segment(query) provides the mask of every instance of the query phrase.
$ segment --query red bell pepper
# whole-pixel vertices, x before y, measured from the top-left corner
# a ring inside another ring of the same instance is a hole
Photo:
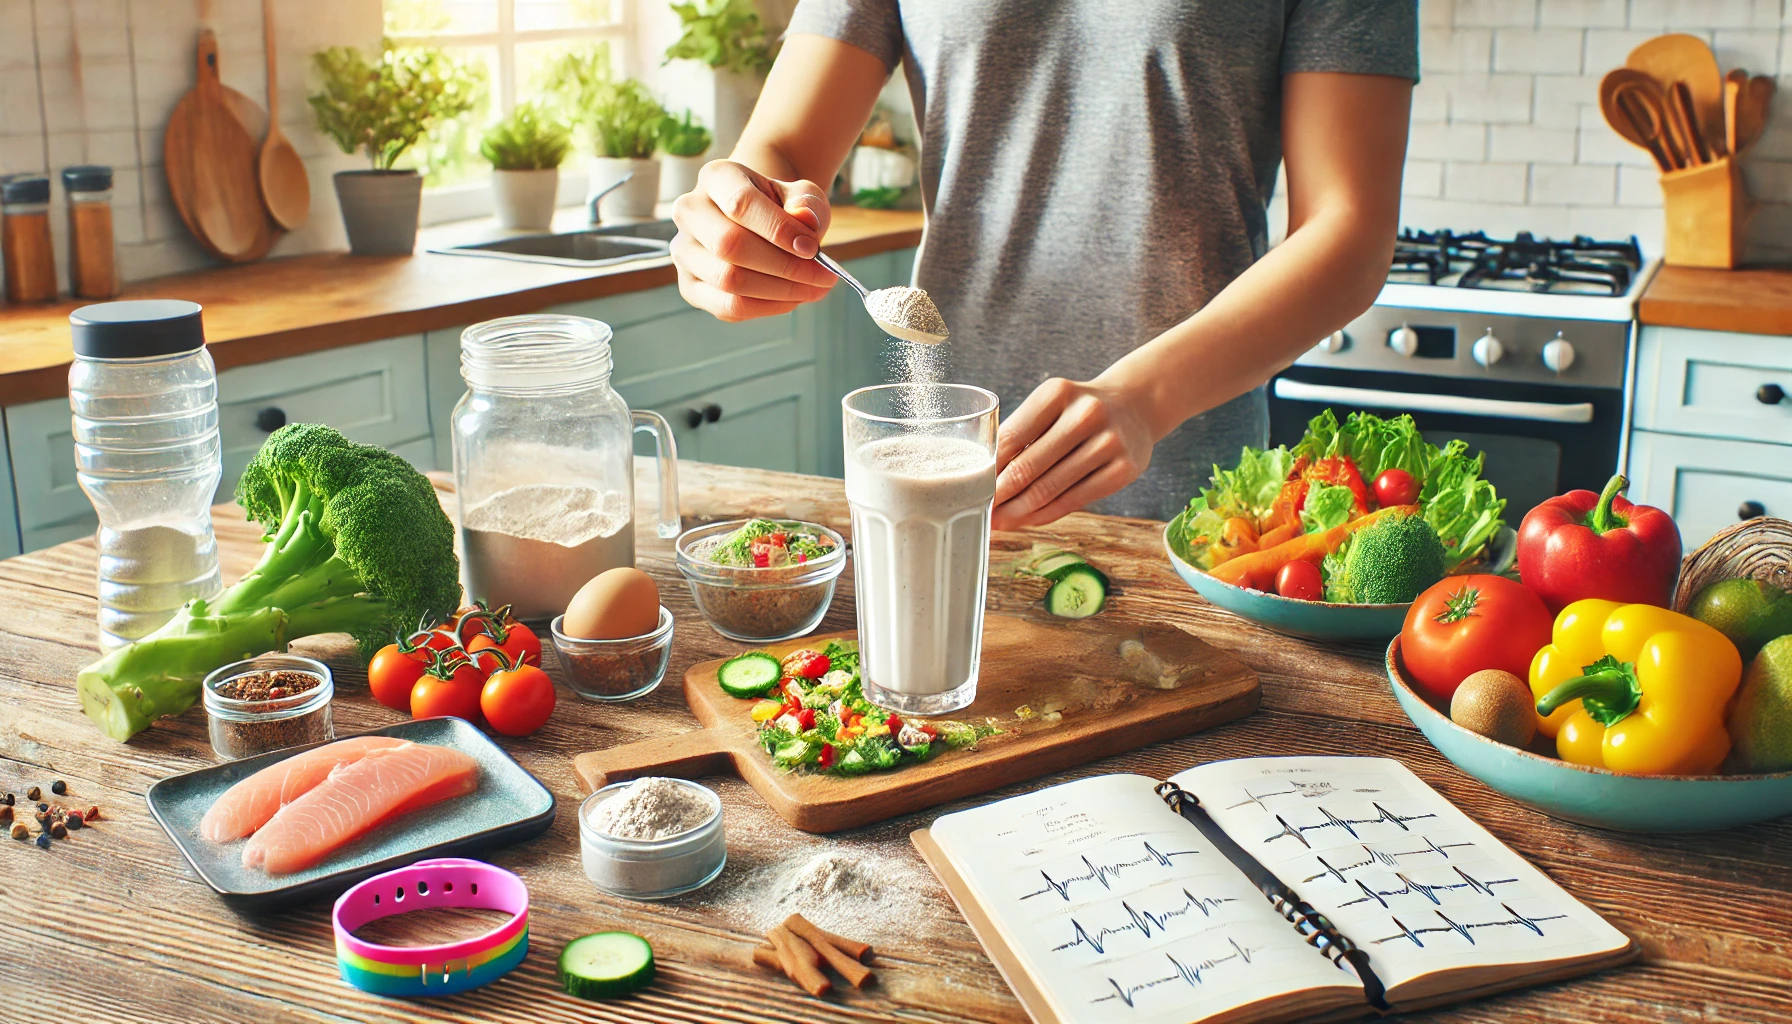
[[[1539,595],[1553,614],[1574,601],[1591,598],[1669,607],[1679,571],[1682,548],[1677,526],[1666,512],[1650,506],[1632,504],[1620,495],[1629,484],[1623,475],[1614,475],[1600,494],[1582,489],[1545,501],[1525,515],[1518,533],[1516,553],[1518,571],[1524,584]]]

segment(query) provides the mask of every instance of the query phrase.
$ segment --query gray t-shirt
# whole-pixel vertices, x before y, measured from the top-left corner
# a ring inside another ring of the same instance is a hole
[[[1048,376],[1091,379],[1120,357],[1196,312],[1267,249],[1267,206],[1281,158],[1281,77],[1291,72],[1320,71],[1417,77],[1417,0],[800,0],[788,31],[832,37],[869,51],[891,68],[904,63],[920,130],[921,176],[928,226],[915,269],[916,284],[933,295],[952,333],[950,378],[997,391],[1008,413]],[[1190,421],[1157,446],[1148,474],[1096,510],[1159,519],[1176,514],[1216,462],[1230,466],[1242,445],[1266,442],[1266,404],[1261,387]]]

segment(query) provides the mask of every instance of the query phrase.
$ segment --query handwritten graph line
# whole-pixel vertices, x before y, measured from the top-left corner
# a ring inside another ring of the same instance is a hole
[[[1254,803],[1260,810],[1267,812],[1268,808],[1264,801],[1283,796],[1298,796],[1310,799],[1315,799],[1340,791],[1330,782],[1304,782],[1288,780],[1289,788],[1261,794],[1253,794],[1248,786],[1240,787],[1246,799],[1229,806],[1228,811]],[[1358,787],[1347,791],[1357,793],[1380,793],[1381,789],[1370,787]]]
[[[1304,878],[1302,882],[1311,882],[1329,875],[1341,883],[1348,882],[1347,873],[1377,864],[1387,867],[1399,867],[1399,858],[1410,856],[1437,855],[1447,860],[1451,860],[1450,849],[1475,846],[1472,842],[1462,842],[1438,844],[1431,837],[1425,836],[1425,846],[1415,850],[1390,852],[1378,851],[1363,844],[1365,859],[1348,865],[1334,866],[1321,855],[1316,857],[1324,869]]]
[[[1171,866],[1175,857],[1199,854],[1198,850],[1159,852],[1148,840],[1142,843],[1145,854],[1141,857],[1133,860],[1097,865],[1085,855],[1079,858],[1088,870],[1085,874],[1055,880],[1047,871],[1039,871],[1046,887],[1019,897],[1024,900],[1054,892],[1066,902],[1070,902],[1069,889],[1076,882],[1096,881],[1105,889],[1112,889],[1108,879],[1117,877],[1125,870],[1154,862],[1163,867]]]
[[[1112,977],[1106,979],[1114,991],[1090,1001],[1097,1003],[1119,1000],[1130,1008],[1135,1007],[1137,994],[1164,985],[1181,981],[1196,989],[1203,983],[1206,972],[1233,962],[1252,963],[1252,955],[1260,949],[1241,946],[1235,939],[1227,939],[1232,952],[1223,956],[1213,957],[1193,963],[1187,963],[1170,954],[1164,954],[1171,965],[1172,973],[1136,984],[1123,985]]]
[[[1415,882],[1404,873],[1396,871],[1394,876],[1404,884],[1401,889],[1373,890],[1359,879],[1354,882],[1363,895],[1351,900],[1340,903],[1340,907],[1350,907],[1373,901],[1385,908],[1390,906],[1388,898],[1416,894],[1424,897],[1434,905],[1442,905],[1438,893],[1466,889],[1480,893],[1490,898],[1495,896],[1494,886],[1517,883],[1519,879],[1511,878],[1482,881],[1470,875],[1458,866],[1451,866],[1462,881],[1438,885]]]
[[[1510,916],[1505,919],[1481,922],[1458,923],[1439,910],[1431,911],[1443,924],[1416,928],[1409,927],[1397,917],[1390,918],[1402,931],[1371,941],[1375,945],[1397,940],[1409,940],[1418,948],[1425,948],[1424,935],[1440,933],[1454,933],[1472,945],[1477,944],[1473,932],[1478,929],[1521,927],[1539,936],[1545,935],[1540,923],[1567,918],[1566,914],[1549,915],[1531,918],[1519,913],[1503,902],[1501,906]]]
[[[1170,922],[1196,911],[1209,918],[1218,906],[1238,900],[1234,898],[1200,897],[1183,888],[1184,903],[1180,906],[1156,912],[1139,910],[1123,899],[1121,905],[1130,919],[1127,924],[1111,927],[1102,927],[1091,933],[1078,919],[1072,918],[1074,939],[1051,948],[1054,953],[1087,944],[1099,954],[1105,954],[1107,941],[1111,936],[1128,932],[1135,932],[1144,938],[1150,938],[1154,931],[1161,933],[1167,931]]]
[[[1389,811],[1376,802],[1371,802],[1377,813],[1377,817],[1362,819],[1342,819],[1320,804],[1318,809],[1326,820],[1313,825],[1296,826],[1291,824],[1280,814],[1275,816],[1276,822],[1282,826],[1282,831],[1268,837],[1263,841],[1266,845],[1279,839],[1292,837],[1310,850],[1312,844],[1305,837],[1305,832],[1331,828],[1341,828],[1354,838],[1361,839],[1355,826],[1383,823],[1392,823],[1404,831],[1410,832],[1407,822],[1437,817],[1434,812],[1408,816],[1399,815]]]

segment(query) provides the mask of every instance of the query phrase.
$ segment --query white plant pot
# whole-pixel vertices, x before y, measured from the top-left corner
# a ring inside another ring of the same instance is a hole
[[[637,159],[631,158],[591,157],[589,164],[589,196],[595,194],[632,172],[633,178],[609,193],[600,201],[599,215],[602,222],[652,219],[659,194],[660,163],[654,158]]]
[[[495,212],[501,228],[547,230],[553,219],[559,176],[558,168],[525,170],[495,170],[491,173]]]
[[[709,159],[707,155],[689,156],[667,156],[660,157],[661,164],[659,198],[663,202],[674,200],[687,193],[695,190],[700,170]]]

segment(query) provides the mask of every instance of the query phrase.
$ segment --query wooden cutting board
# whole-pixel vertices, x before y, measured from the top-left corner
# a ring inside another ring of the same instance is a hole
[[[587,791],[650,774],[692,778],[733,770],[739,773],[775,811],[800,830],[821,833],[856,827],[1030,779],[1103,757],[1194,732],[1249,714],[1261,700],[1258,676],[1242,663],[1177,627],[1104,616],[1078,621],[993,615],[986,617],[978,699],[970,708],[946,717],[971,723],[993,718],[1003,733],[982,740],[974,749],[948,751],[922,764],[851,778],[779,771],[756,742],[756,729],[748,714],[753,702],[727,696],[715,680],[721,659],[692,666],[684,678],[685,699],[703,728],[668,738],[661,737],[576,756],[575,769]],[[856,636],[849,632],[803,638],[765,648],[775,655]]]
[[[234,110],[219,77],[217,40],[211,30],[203,29],[197,42],[197,85],[177,104],[164,133],[164,164],[170,194],[178,213],[204,249],[216,257],[236,263],[260,258],[272,247],[274,227],[262,202],[258,170],[258,150],[238,111]]]

